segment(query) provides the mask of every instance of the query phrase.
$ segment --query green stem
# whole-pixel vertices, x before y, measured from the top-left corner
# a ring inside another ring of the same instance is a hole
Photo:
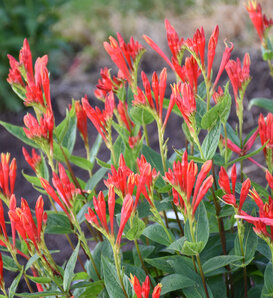
[[[224,126],[224,130],[225,144],[225,169],[227,169],[228,155],[228,139],[227,134],[226,123],[224,123],[223,126]]]
[[[90,160],[90,150],[88,140],[87,141],[85,144],[86,156],[86,157],[89,162]],[[92,170],[90,169],[88,171],[90,179],[92,176]]]
[[[242,232],[243,234],[242,224],[240,220],[238,219],[236,219],[238,231],[238,235],[239,241],[241,252],[243,258],[243,262],[244,266],[243,266],[244,284],[244,297],[247,298],[247,274],[245,262],[245,257],[243,243],[243,237]]]
[[[149,273],[144,263],[139,247],[137,240],[135,238],[134,242],[137,252],[139,259],[141,263],[143,269],[146,275],[150,274]]]
[[[146,124],[143,123],[142,125],[143,127],[143,132],[145,137],[146,143],[148,147],[150,146],[149,141],[147,129]]]
[[[273,79],[273,67],[271,61],[268,60],[268,65],[270,70],[270,74]]]
[[[123,291],[126,298],[128,298],[127,292],[126,292],[122,277],[120,271],[121,268],[120,267],[119,249],[118,249],[115,244],[112,248],[113,249],[114,257],[114,258],[116,269],[120,283],[121,286]]]

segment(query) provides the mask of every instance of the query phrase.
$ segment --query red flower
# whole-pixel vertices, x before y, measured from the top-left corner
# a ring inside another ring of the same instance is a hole
[[[194,119],[196,111],[196,102],[193,91],[190,85],[186,83],[180,84],[182,83],[178,83],[178,84],[172,86],[172,93],[174,97],[175,101],[190,131],[193,132],[195,131],[194,124]]]
[[[215,89],[220,78],[230,58],[232,50],[233,50],[233,43],[230,43],[231,46],[229,47],[226,45],[225,51],[224,51],[221,62],[216,78],[214,82],[213,88]]]
[[[173,26],[172,27],[167,19],[165,19],[165,25],[167,37],[169,47],[172,53],[173,57],[177,60],[179,55],[180,55],[181,47],[182,47],[184,43],[184,39],[183,38],[179,39],[179,37]]]
[[[126,224],[130,217],[133,209],[133,200],[131,195],[129,194],[127,194],[124,199],[122,207],[121,212],[120,224],[119,229],[116,240],[116,243],[119,247],[122,235],[122,234]]]
[[[151,109],[156,111],[162,122],[162,120],[163,102],[165,94],[167,78],[167,71],[165,67],[161,72],[160,75],[159,80],[156,72],[153,73],[152,80],[152,89],[150,83],[145,73],[143,71],[141,74],[143,84],[145,92],[145,93],[139,88],[138,87],[138,92],[135,96],[134,94],[134,99],[133,104],[136,105],[149,105]],[[153,91],[154,99],[153,101],[152,92]],[[165,122],[167,121],[165,117]],[[168,115],[169,117],[169,112]]]
[[[96,226],[105,230],[106,233],[109,234],[109,230],[107,225],[106,206],[105,199],[103,193],[100,191],[97,198],[94,195],[93,199],[93,203],[95,211],[95,212],[90,208],[88,208],[88,213],[84,214],[87,221]],[[115,195],[114,190],[112,185],[109,189],[108,194],[108,207],[110,220],[111,234],[114,235],[114,221],[115,199]],[[99,217],[100,223],[98,221],[97,216]]]
[[[54,119],[53,112],[48,109],[44,115],[44,117],[40,117],[39,123],[36,118],[30,114],[28,114],[24,116],[24,121],[26,128],[23,129],[25,133],[28,138],[38,142],[45,140],[46,140],[49,145],[50,143],[50,149],[52,153],[53,147],[53,139]]]
[[[244,145],[243,149],[242,149],[235,144],[230,140],[228,138],[227,143],[227,145],[230,150],[236,153],[240,156],[244,156],[245,155],[249,152],[253,145],[259,132],[259,130],[257,129]],[[248,160],[249,160],[256,165],[261,168],[264,169],[264,167],[251,157],[249,157]],[[225,146],[225,141],[223,138],[223,143]]]
[[[242,89],[247,82],[249,82],[250,78],[249,74],[250,68],[250,58],[248,53],[246,53],[244,57],[243,63],[243,67],[241,67],[241,63],[238,57],[236,61],[230,60],[227,64],[225,68],[226,70],[232,85],[237,109],[238,107],[238,101],[237,103],[238,95],[238,91]]]
[[[134,126],[134,124],[131,120],[128,114],[128,106],[126,102],[119,101],[119,104],[117,106],[117,110],[120,118],[122,122],[125,126],[127,130],[131,133]]]
[[[18,233],[23,239],[26,243],[29,249],[29,240],[31,241],[37,250],[40,250],[38,248],[41,238],[42,224],[43,226],[46,222],[47,215],[44,211],[43,206],[43,200],[41,196],[37,200],[35,209],[37,221],[37,227],[32,216],[31,211],[28,204],[26,200],[22,198],[21,201],[21,208],[17,208],[9,211],[9,215],[11,222],[13,222]]]
[[[219,28],[217,24],[209,40],[208,46],[207,63],[207,76],[208,80],[210,80],[211,72],[212,67],[215,55],[216,45],[217,47],[219,32]]]
[[[124,41],[122,37],[118,32],[117,35],[118,41],[116,40],[111,36],[109,38],[110,43],[106,42],[104,42],[104,47],[107,53],[108,53],[112,60],[117,66],[121,73],[122,78],[126,79],[130,84],[131,81],[131,73],[130,73],[133,69],[133,64],[137,56],[144,50],[143,46],[139,43],[134,41],[133,37],[131,37],[130,41],[127,45]]]
[[[273,25],[273,20],[271,19],[268,20],[266,16],[264,15],[262,15],[262,8],[260,4],[255,1],[249,1],[247,6],[246,4],[246,8],[249,14],[249,16],[258,34],[261,41],[263,40],[265,32],[265,30],[269,27]]]
[[[191,208],[191,214],[193,218],[197,208],[203,198],[213,183],[213,179],[212,175],[206,178],[206,177],[210,170],[212,165],[212,161],[206,161],[203,165],[200,172],[197,176],[198,169],[196,164],[192,161],[188,164],[187,156],[187,152],[185,151],[182,157],[182,162],[173,162],[173,170],[169,169],[165,174],[163,178],[165,181],[172,185],[175,190],[174,193],[175,204],[177,205],[179,199],[182,203],[181,198],[184,202],[179,206],[187,212],[188,212],[187,208]],[[195,185],[192,201],[190,200],[194,186]],[[195,181],[197,175],[196,184]]]
[[[74,184],[70,182],[70,180],[67,175],[65,169],[61,163],[59,163],[59,177],[54,171],[52,181],[53,185],[57,191],[62,200],[68,209],[68,210],[73,207],[73,201],[77,195],[81,193],[80,189],[76,188],[75,188]]]
[[[238,213],[240,214],[243,205],[248,195],[250,187],[251,187],[251,182],[249,178],[242,183],[240,194],[239,206],[237,206],[236,202],[235,193],[235,188],[237,176],[236,170],[236,166],[235,163],[232,167],[231,173],[232,191],[231,193],[230,185],[230,181],[228,176],[224,167],[221,167],[219,175],[219,179],[218,181],[219,185],[223,190],[225,193],[224,197],[223,195],[223,200],[228,204],[233,205],[236,209],[238,208]]]
[[[259,217],[253,217],[242,211],[240,215],[236,216],[236,218],[240,218],[245,220],[253,224],[255,233],[260,236],[270,238],[271,242],[273,242],[273,201],[271,197],[269,195],[269,199],[268,202],[264,203],[254,188],[251,192],[251,197],[253,198],[259,209]],[[269,181],[273,179],[270,173],[268,171],[265,178]],[[270,233],[268,233],[267,228],[268,225],[270,228]]]
[[[149,276],[146,276],[145,280],[141,286],[139,281],[137,277],[131,274],[130,279],[129,279],[132,285],[133,285],[134,291],[137,297],[138,298],[149,298],[150,286],[150,281]],[[157,284],[157,285],[154,289],[152,294],[152,298],[159,298],[160,296],[162,286],[161,284]]]
[[[75,101],[75,108],[77,120],[77,127],[83,139],[85,144],[89,143],[88,142],[87,122],[87,116],[85,111],[79,101]]]
[[[122,81],[119,77],[115,77],[111,78],[110,71],[107,67],[104,68],[100,70],[101,79],[98,80],[98,84],[96,86],[97,88],[94,93],[95,95],[98,99],[102,99],[104,100],[107,94],[111,91],[115,93],[116,92],[122,87]]]
[[[120,194],[123,198],[129,192],[132,196],[133,190],[135,185],[134,174],[127,166],[124,159],[123,155],[121,153],[119,160],[119,166],[117,171],[113,165],[111,165],[111,175],[109,172],[108,176],[108,180],[104,180],[105,185],[109,188],[112,186],[114,186],[116,192]]]
[[[102,112],[98,107],[95,107],[95,109],[89,105],[87,98],[82,98],[82,105],[84,110],[88,117],[101,135],[106,144],[108,143],[108,131],[107,131],[109,124],[108,126],[108,121],[112,121],[111,120],[113,116],[114,106],[114,96],[113,92],[110,92],[108,96],[106,97],[105,102],[105,108]]]
[[[3,195],[8,199],[13,194],[16,177],[16,171],[17,167],[15,158],[10,162],[10,153],[1,153],[0,174],[0,186],[2,190]]]
[[[32,156],[30,156],[27,150],[23,147],[22,146],[22,151],[25,159],[26,161],[31,167],[34,171],[34,172],[38,172],[37,171],[41,162],[41,156],[37,154],[34,148],[32,148]]]
[[[267,142],[266,146],[263,149],[264,154],[266,159],[267,165],[272,164],[273,158],[273,154],[272,150],[273,146],[273,136],[271,132],[273,131],[273,117],[271,113],[268,113],[268,114],[265,120],[263,116],[261,113],[258,121],[259,133],[262,146]]]

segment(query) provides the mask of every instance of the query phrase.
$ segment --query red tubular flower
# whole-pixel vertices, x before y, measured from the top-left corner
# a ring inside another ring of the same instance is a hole
[[[128,114],[128,106],[126,102],[119,101],[119,104],[117,106],[117,110],[119,115],[122,122],[125,126],[127,130],[131,133],[134,126],[134,124],[131,120]]]
[[[9,165],[10,159],[10,153],[1,153],[0,173],[0,186],[2,190],[3,195],[7,198],[10,198],[14,191],[14,187],[16,178],[16,171],[17,167],[15,158],[14,158]]]
[[[27,40],[28,39],[24,39],[23,46],[19,54],[19,62],[24,66],[25,70],[25,71],[32,81],[34,80],[33,72],[32,57],[32,56],[29,44]]]
[[[219,85],[217,91],[214,92],[212,96],[215,103],[217,104],[224,95],[224,93],[221,87]]]
[[[273,146],[273,137],[272,133],[273,129],[273,117],[271,113],[269,113],[265,120],[262,114],[261,113],[258,121],[259,133],[262,146],[267,142],[268,142],[264,148],[263,149],[263,150],[267,164],[272,164],[273,158],[273,154],[272,150]]]
[[[263,41],[265,30],[269,27],[273,25],[273,20],[268,20],[265,15],[262,15],[262,8],[260,4],[255,1],[249,1],[247,5],[246,4],[246,8],[249,14],[249,16],[258,34],[261,41]]]
[[[250,57],[248,53],[246,53],[244,57],[243,63],[243,67],[241,67],[241,63],[238,57],[236,61],[232,60],[231,60],[227,63],[225,68],[231,82],[233,89],[236,105],[237,109],[238,107],[238,101],[237,103],[238,95],[238,91],[242,89],[244,85],[248,83],[250,79],[249,73],[250,71]]]
[[[38,142],[45,140],[50,145],[50,149],[52,153],[53,147],[53,139],[54,119],[53,112],[48,109],[47,110],[43,117],[40,118],[39,123],[36,118],[30,114],[25,115],[24,117],[24,121],[26,128],[23,129],[25,133],[28,138]]]
[[[25,159],[26,161],[31,167],[34,171],[36,173],[39,166],[41,162],[41,156],[37,154],[34,148],[32,148],[32,156],[30,156],[27,150],[23,147],[22,146],[22,151]]]
[[[130,185],[131,182],[135,183],[134,179],[131,178],[129,182],[129,179],[130,175],[134,173],[126,166],[126,164],[123,156],[121,153],[119,160],[119,166],[117,171],[113,165],[111,165],[111,175],[109,172],[108,176],[108,180],[104,180],[105,185],[109,188],[114,185],[115,191],[120,192],[123,197],[129,192],[129,188],[132,189],[134,188],[134,185]]]
[[[37,221],[37,231],[38,241],[40,241],[40,236],[42,228],[42,226],[44,222],[44,202],[42,196],[39,196],[39,197],[36,203],[35,209],[35,213]]]
[[[142,45],[134,40],[131,36],[130,41],[127,45],[124,41],[122,37],[118,32],[117,35],[118,41],[116,40],[111,36],[109,38],[110,43],[106,42],[104,42],[104,47],[106,51],[109,55],[120,71],[122,75],[122,78],[126,79],[130,84],[131,81],[131,75],[130,71],[134,70],[133,69],[133,64],[138,54],[140,54],[144,49]]]
[[[106,210],[106,205],[104,196],[102,192],[103,191],[100,191],[97,199],[94,195],[93,199],[93,203],[96,213],[98,216],[100,220],[102,227],[107,231],[105,232],[109,233],[108,226],[107,227]]]
[[[158,285],[157,283],[157,285],[154,289],[152,294],[152,298],[159,298],[161,293],[162,285],[160,282]]]
[[[177,59],[180,53],[182,45],[184,44],[184,40],[183,38],[179,39],[179,37],[173,26],[171,26],[171,25],[167,19],[165,19],[165,25],[167,37],[168,44],[174,58]]]
[[[35,209],[36,213],[37,222],[38,228],[35,223],[28,204],[27,201],[22,198],[21,201],[21,208],[11,209],[10,208],[9,215],[11,222],[15,224],[15,228],[20,236],[23,238],[29,248],[28,239],[32,242],[36,249],[39,250],[39,243],[41,239],[40,235],[42,229],[42,225],[45,224],[44,218],[46,218],[46,214],[43,209],[43,202],[42,197],[39,197],[37,201]]]
[[[40,180],[42,186],[46,191],[49,196],[60,206],[68,217],[69,218],[71,217],[67,209],[63,203],[55,192],[53,188],[50,185],[48,181],[41,177]]]
[[[236,153],[240,156],[244,156],[245,155],[249,152],[253,145],[255,141],[258,134],[259,134],[259,130],[257,129],[244,145],[243,149],[242,149],[235,144],[230,140],[228,138],[227,143],[228,149]],[[261,168],[264,169],[264,167],[255,160],[253,158],[249,157],[248,160],[249,160],[256,165]],[[223,138],[223,143],[225,146],[225,141]]]
[[[77,127],[82,137],[85,144],[89,143],[88,142],[87,124],[87,116],[85,111],[79,101],[75,101],[75,108],[77,120]]]
[[[208,45],[207,63],[207,76],[208,80],[210,80],[211,72],[212,67],[215,55],[216,45],[217,47],[219,32],[219,28],[217,24],[212,34],[210,37]]]
[[[180,84],[182,83],[179,83],[170,87],[172,87],[172,93],[175,99],[175,103],[176,103],[188,127],[191,132],[194,132],[195,130],[193,123],[196,111],[196,101],[194,96],[193,91],[190,85],[186,83]]]
[[[133,285],[134,291],[137,297],[137,298],[141,298],[143,297],[142,294],[142,288],[138,279],[136,276],[132,276],[132,275],[131,273],[131,278],[129,279],[132,285]]]
[[[104,68],[100,70],[101,79],[98,80],[98,84],[96,86],[97,88],[94,93],[95,95],[98,99],[102,99],[104,100],[107,94],[111,91],[115,93],[121,88],[123,84],[121,79],[118,77],[113,76],[113,78],[111,78],[110,71],[107,67]]]
[[[214,82],[213,88],[215,89],[220,78],[230,58],[232,50],[233,50],[233,43],[229,43],[232,45],[229,47],[226,45],[225,51],[224,51],[221,62],[216,78]]]
[[[201,29],[197,29],[193,37],[194,48],[196,49],[196,54],[199,55],[202,64],[204,67],[205,60],[204,62],[205,52],[205,36],[203,27],[199,28]]]
[[[239,206],[237,206],[236,201],[235,194],[235,190],[237,175],[236,170],[236,166],[235,163],[232,167],[231,173],[232,191],[231,193],[230,185],[230,181],[225,169],[222,166],[220,170],[218,183],[221,188],[225,193],[224,197],[223,195],[223,200],[228,204],[232,205],[233,206],[237,209],[238,207],[238,213],[240,213],[243,205],[249,193],[249,190],[251,186],[251,182],[249,178],[242,183],[242,185],[240,193],[240,197]]]
[[[88,213],[85,214],[85,217],[87,221],[91,224],[93,224],[97,226],[98,227],[100,227],[100,225],[97,219],[97,217],[93,210],[89,207],[88,209]]]
[[[107,138],[108,138],[108,134],[107,130],[108,126],[108,121],[112,120],[114,108],[114,96],[113,92],[110,92],[107,96],[105,100],[105,108],[102,112],[98,107],[95,107],[95,109],[89,105],[87,98],[82,98],[82,105],[85,112],[87,116],[91,121],[97,130],[101,135],[106,144],[108,143]]]
[[[213,181],[212,175],[206,178],[207,175],[211,169],[212,164],[211,160],[204,163],[197,177],[196,184],[195,181],[198,170],[197,165],[192,161],[188,163],[187,154],[186,150],[182,157],[182,162],[173,162],[173,170],[169,169],[165,174],[163,178],[165,181],[172,185],[175,191],[173,191],[175,202],[173,202],[177,205],[179,199],[180,201],[180,207],[187,212],[188,212],[187,208],[191,206],[191,214],[193,218],[197,208],[203,198],[209,189],[212,185]],[[192,202],[190,199],[195,184]]]
[[[124,228],[131,215],[133,209],[133,205],[134,203],[131,195],[129,194],[127,194],[124,199],[122,207],[121,212],[120,224],[118,234],[116,239],[116,243],[119,247]]]
[[[248,195],[250,187],[251,187],[251,182],[249,178],[242,183],[241,193],[240,191],[240,196],[239,209],[238,211],[240,212],[245,201]]]
[[[16,227],[15,222],[11,220],[11,225],[12,235],[13,245],[13,249],[15,246],[16,231]],[[14,194],[12,195],[11,196],[10,201],[9,208],[11,211],[15,211],[16,207],[16,198]]]
[[[15,58],[8,54],[7,57],[8,57],[10,66],[9,73],[7,80],[7,81],[10,85],[17,84],[23,87],[25,86],[25,85],[22,78],[21,73],[19,69],[19,64],[16,60]]]
[[[76,188],[75,187],[73,183],[71,182],[66,173],[65,169],[61,163],[59,163],[59,177],[54,171],[52,181],[53,185],[57,191],[62,200],[65,204],[68,209],[72,208],[73,204],[73,201],[77,195],[81,193],[80,189]]]
[[[114,235],[114,219],[115,203],[115,196],[114,187],[112,186],[110,186],[108,194],[108,205],[110,221],[110,226],[112,235]]]

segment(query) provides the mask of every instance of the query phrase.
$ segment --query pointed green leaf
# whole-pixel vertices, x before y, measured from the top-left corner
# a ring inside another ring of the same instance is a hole
[[[79,241],[71,256],[68,261],[64,272],[63,279],[63,287],[65,291],[68,291],[73,278],[75,266],[76,266],[77,259],[79,251],[80,243],[80,241]]]
[[[248,107],[248,109],[250,109],[254,106],[257,106],[263,108],[272,113],[273,113],[273,101],[272,99],[262,98],[254,98],[250,100]]]
[[[156,223],[145,228],[143,232],[143,235],[155,242],[159,243],[166,246],[169,246],[171,243],[165,231],[162,226]],[[169,230],[169,232],[171,236],[171,232]],[[172,237],[174,238],[173,235]]]
[[[205,159],[208,160],[212,159],[217,149],[220,137],[221,127],[221,123],[219,120],[211,129],[208,133],[203,142],[201,148],[202,146],[202,149]]]
[[[19,283],[24,272],[24,268],[23,266],[20,272],[13,281],[9,289],[9,298],[13,298],[16,292],[16,296],[17,295],[16,291]]]
[[[193,286],[196,283],[184,275],[178,274],[172,274],[163,278],[160,283],[162,284],[161,296],[166,294],[177,290],[182,289]]]
[[[217,256],[210,259],[205,262],[202,266],[203,270],[205,275],[214,271],[229,264],[236,263],[243,258],[241,256],[231,255],[220,255],[222,256]]]
[[[71,226],[67,216],[59,212],[57,213],[49,211],[47,213],[48,217],[47,220],[47,224],[45,233],[50,234],[67,234],[72,233]]]

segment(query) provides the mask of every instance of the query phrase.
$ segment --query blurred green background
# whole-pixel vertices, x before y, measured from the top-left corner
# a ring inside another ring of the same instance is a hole
[[[224,26],[224,37],[237,38],[239,45],[247,45],[251,39],[245,32],[252,29],[243,5],[245,1],[227,0],[144,0],[18,0],[0,0],[0,110],[8,109],[17,111],[23,107],[22,103],[14,96],[6,80],[8,73],[8,65],[7,52],[17,59],[24,37],[28,38],[32,51],[34,59],[45,54],[49,54],[49,70],[53,79],[61,76],[66,72],[80,65],[82,71],[90,71],[96,69],[104,63],[107,56],[103,49],[102,43],[111,35],[115,35],[118,30],[126,39],[133,35],[139,40],[144,33],[154,38],[160,45],[165,38],[164,19],[168,17],[179,33],[185,34],[185,32],[192,33],[194,29],[201,26],[208,27],[211,32],[216,23],[230,22],[230,26]],[[271,0],[263,0],[261,4],[270,6]],[[239,25],[246,20],[247,27]]]

